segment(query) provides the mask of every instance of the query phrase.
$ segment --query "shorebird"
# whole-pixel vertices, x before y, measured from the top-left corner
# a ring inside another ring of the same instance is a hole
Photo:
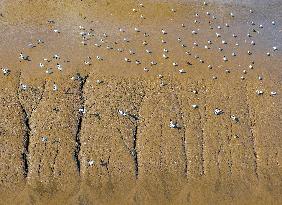
[[[20,84],[20,89],[23,90],[27,90],[28,89],[28,85],[24,84]]]
[[[151,66],[156,65],[157,65],[157,62],[153,61],[151,61]]]
[[[163,29],[161,29],[162,34],[166,35],[168,33]]]
[[[19,59],[20,57],[20,59],[29,61],[29,56],[24,54],[21,52],[20,55]]]
[[[270,95],[273,96],[277,95],[277,92],[275,91],[271,91]]]
[[[55,84],[53,84],[53,91],[57,91],[58,90],[58,86]]]
[[[118,110],[119,115],[123,116],[127,116],[127,112],[126,112],[122,110]]]
[[[232,115],[230,116],[233,121],[238,122],[239,120],[239,118],[234,115]]]
[[[262,76],[258,76],[258,80],[263,80],[263,77]]]
[[[125,57],[124,60],[127,62],[131,62],[131,60]]]
[[[150,54],[153,52],[148,49],[146,49],[146,52]]]
[[[83,108],[79,108],[79,110],[78,110],[80,114],[85,114],[87,110],[85,109],[87,108],[81,107]]]
[[[56,33],[60,33],[61,32],[57,29],[52,30]]]
[[[178,124],[174,121],[170,120],[169,127],[172,128],[179,128]]]
[[[169,57],[165,54],[162,55],[164,59],[168,59]]]
[[[259,95],[263,95],[264,91],[260,90],[256,90],[256,94]]]
[[[193,104],[192,107],[193,109],[197,109],[199,106],[195,104]]]
[[[57,54],[56,54],[52,57],[55,59],[60,59],[60,56]]]
[[[100,61],[102,61],[104,59],[100,56],[96,56],[96,59]]]
[[[42,137],[41,138],[42,143],[43,142],[47,142],[48,141],[48,137],[44,136]]]
[[[129,53],[130,55],[134,55],[135,53],[135,51],[130,49],[129,48]]]
[[[99,84],[103,83],[103,80],[98,80],[100,79],[96,80],[96,83]]]
[[[216,115],[220,115],[224,113],[223,110],[222,110],[218,108],[217,107],[214,111],[215,116]]]
[[[94,160],[89,160],[88,162],[88,166],[93,166],[95,162]]]
[[[48,68],[45,72],[47,73],[45,74],[52,74],[53,72],[52,68]]]
[[[9,75],[11,71],[7,68],[2,68],[2,70],[3,74],[7,76],[8,75]]]
[[[62,67],[58,62],[57,64],[57,69],[61,71],[62,71]]]
[[[95,43],[94,45],[97,47],[101,47],[101,44]]]
[[[147,41],[143,41],[143,43],[141,43],[145,46],[149,44],[148,43]]]

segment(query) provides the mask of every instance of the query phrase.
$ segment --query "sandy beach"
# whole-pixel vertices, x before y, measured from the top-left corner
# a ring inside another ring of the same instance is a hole
[[[230,1],[150,0],[98,0],[63,0],[59,1],[31,0],[0,0],[0,174],[0,204],[46,205],[143,204],[282,204],[282,171],[281,167],[282,105],[281,97],[282,79],[282,6],[280,0],[262,1]]]

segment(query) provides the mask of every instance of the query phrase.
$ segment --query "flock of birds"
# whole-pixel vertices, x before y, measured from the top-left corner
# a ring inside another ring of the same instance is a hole
[[[109,34],[103,33],[94,46],[98,49],[104,47],[108,50],[112,50],[119,53],[125,53],[123,60],[126,64],[124,65],[134,63],[139,66],[143,64],[142,60],[137,59],[133,60],[136,51],[133,49],[125,50],[120,44],[120,42],[127,44],[131,42],[126,36],[120,41],[115,41],[110,44],[109,45],[107,39]],[[230,43],[223,38],[220,31],[231,26],[227,23],[215,27],[212,23],[217,17],[207,10],[205,13],[195,13],[193,24],[197,25],[200,24],[199,16],[202,15],[209,17],[209,29],[214,32],[215,37],[223,45],[217,48],[221,53],[224,49],[222,48]],[[41,69],[45,69],[46,74],[50,75],[54,72],[54,68],[63,73],[63,66],[61,62],[61,58],[59,54],[53,54],[51,58],[43,58],[41,63],[40,61],[37,66]],[[83,46],[93,45],[92,38],[97,39],[97,36],[93,29],[87,29],[83,26],[79,26],[79,35]],[[170,53],[166,40],[162,37],[160,40],[163,46],[162,50],[159,54],[161,59],[164,61],[171,58]],[[90,66],[93,60],[102,61],[107,61],[102,55],[97,55],[96,57],[86,56],[83,62],[85,66]],[[178,68],[177,70],[181,75],[185,75],[188,72],[177,61],[173,61],[171,67]],[[177,38],[176,40],[185,51],[185,55],[192,56],[192,52],[185,49],[188,47],[181,38]],[[151,67],[158,65],[158,61],[152,60],[149,65],[143,67],[144,72],[149,72]],[[144,39],[142,46],[148,55],[152,55],[153,51],[148,48],[148,41]],[[22,52],[19,54],[19,61],[31,61],[30,56]],[[145,39],[150,36],[150,33],[142,31],[137,27],[133,27],[131,32],[143,33]],[[202,46],[205,49],[214,49],[214,42],[211,40],[207,40],[206,44]],[[27,44],[29,48],[33,48],[40,44],[44,44],[44,40],[38,39],[36,43]],[[278,46],[273,46],[265,55],[266,57],[271,55],[278,50]],[[253,34],[250,32],[246,34],[249,37],[251,46],[255,46],[256,42],[252,37]],[[164,36],[169,35],[165,28],[159,28],[159,36]],[[2,68],[3,75],[8,76],[12,70],[6,67]],[[174,121],[170,121],[169,127],[174,128],[178,128],[181,126]],[[264,25],[260,24],[257,28],[252,28],[252,32],[257,33],[261,32],[257,29],[263,29]],[[214,115],[220,115],[225,112],[217,107],[214,111]],[[71,79],[81,81],[84,79],[79,74],[72,77]],[[23,91],[28,90],[28,85],[22,83],[19,88]],[[200,31],[200,29],[191,30],[192,36],[197,36]],[[118,114],[122,116],[128,116],[127,112],[118,109]],[[61,32],[60,29],[53,27],[52,31],[60,36]],[[224,54],[221,59],[223,63],[231,60]],[[195,58],[201,63],[206,63],[205,60],[196,55]],[[265,91],[261,90],[256,90],[256,95],[263,95]],[[201,46],[196,40],[192,45],[193,48]],[[118,31],[123,35],[127,32],[123,29],[118,27]],[[48,20],[47,24],[55,25],[55,20]],[[239,118],[233,115],[232,114],[231,119],[237,122]],[[53,86],[53,90],[56,91],[60,88],[54,83]],[[277,95],[277,91],[271,91],[270,95],[273,96]],[[133,8],[131,12],[137,13],[141,10]],[[254,60],[249,65],[249,69],[253,69]],[[231,12],[229,15],[232,19],[235,18],[235,14]],[[235,51],[231,53],[232,58],[238,55]],[[196,109],[200,107],[193,103],[192,108]],[[140,19],[146,19],[145,15],[140,14]],[[209,64],[207,66],[208,69],[213,69],[213,65]],[[232,36],[235,40],[238,36],[234,32]],[[252,55],[252,51],[248,50],[246,55]],[[277,22],[273,21],[269,23],[274,26],[275,26]],[[254,21],[250,22],[251,26],[257,25]],[[208,4],[206,1],[202,3],[206,8]],[[141,3],[138,5],[141,9],[145,6]],[[174,13],[178,11],[172,8],[170,11]],[[258,80],[262,81],[263,77],[259,75]],[[185,28],[186,26],[183,22],[180,27]],[[236,42],[234,46],[239,47],[239,42]],[[244,75],[240,77],[242,81],[245,79]],[[188,66],[193,64],[190,62],[186,62]],[[225,72],[230,73],[230,69],[226,69]],[[243,70],[243,74],[247,74],[247,70]],[[78,112],[85,113],[85,109]],[[159,79],[163,77],[162,75],[158,75]],[[211,77],[216,80],[216,75]],[[101,83],[101,80],[97,80],[97,83]],[[253,10],[249,10],[250,13],[253,13]],[[164,86],[163,81],[160,86]],[[71,61],[63,61],[67,63]]]

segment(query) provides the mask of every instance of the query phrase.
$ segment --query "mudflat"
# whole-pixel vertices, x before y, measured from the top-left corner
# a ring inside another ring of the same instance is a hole
[[[166,1],[156,0],[128,1],[114,0],[108,1],[80,0],[45,1],[27,0],[0,0],[0,9],[0,136],[0,204],[52,205],[59,204],[226,204],[282,204],[281,138],[282,134],[281,67],[282,47],[281,2],[277,1],[194,1],[176,0]]]

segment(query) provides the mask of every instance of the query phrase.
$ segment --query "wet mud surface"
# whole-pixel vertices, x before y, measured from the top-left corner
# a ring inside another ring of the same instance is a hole
[[[73,0],[55,1],[1,0],[0,5],[0,84],[1,88],[0,95],[0,204],[181,204],[280,204],[282,200],[281,167],[281,120],[281,78],[281,50],[282,46],[281,7],[279,1],[272,1],[267,4],[260,0],[255,4],[250,1],[229,3],[224,1],[192,1],[175,0],[171,1],[107,1]]]

